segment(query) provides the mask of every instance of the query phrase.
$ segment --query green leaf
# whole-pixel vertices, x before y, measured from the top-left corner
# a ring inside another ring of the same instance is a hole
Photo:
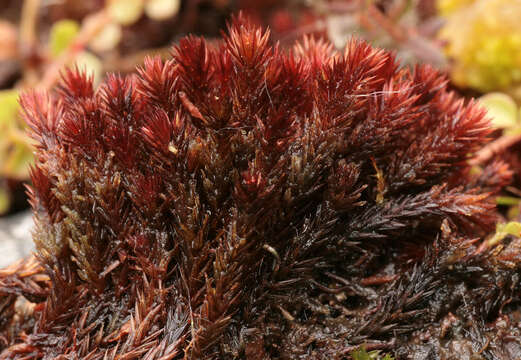
[[[496,203],[499,205],[510,206],[519,205],[521,201],[521,198],[506,196],[498,196],[496,199]]]
[[[59,56],[63,51],[69,47],[76,37],[78,33],[80,28],[79,24],[75,21],[71,20],[61,20],[53,24],[50,32],[49,49],[53,57]]]
[[[0,176],[6,178],[12,178],[24,180],[28,178],[28,165],[32,162],[33,156],[32,152],[33,150],[29,145],[29,141],[24,133],[19,114],[19,105],[18,101],[19,93],[16,89],[0,91],[0,133],[2,133],[2,137],[0,141]]]
[[[19,143],[13,143],[14,147],[8,152],[7,158],[2,167],[1,175],[6,177],[11,178],[23,180],[29,178],[29,166],[33,160],[33,152],[31,148],[27,144]]]
[[[352,360],[395,360],[388,354],[387,354],[383,357],[380,356],[380,351],[376,350],[375,351],[367,352],[363,347],[350,353]]]
[[[19,109],[19,105],[18,100],[19,94],[17,90],[11,89],[9,90],[4,90],[0,91],[0,125],[5,131],[5,127],[9,127],[15,125],[17,122],[17,118]]]
[[[350,354],[353,360],[371,360],[370,356],[369,355],[366,351],[366,350],[362,348],[354,351]]]
[[[521,237],[521,223],[513,221],[506,223],[496,225],[496,233],[492,237],[488,239],[488,245],[493,246],[501,242],[506,236],[510,235],[518,237]]]
[[[518,117],[518,109],[514,100],[509,96],[503,93],[490,93],[483,96],[478,101],[487,109],[489,117],[492,119],[492,125],[497,128],[504,129],[511,129],[519,126]]]
[[[521,235],[521,223],[517,222],[508,222],[510,223],[503,224],[499,224],[498,227],[501,231],[509,235],[514,235],[512,236],[520,237]]]

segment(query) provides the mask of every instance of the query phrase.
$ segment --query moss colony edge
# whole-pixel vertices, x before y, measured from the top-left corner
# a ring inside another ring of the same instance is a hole
[[[435,359],[460,354],[488,359],[510,359],[521,353],[519,321],[521,242],[509,236],[498,245],[486,240],[500,217],[495,211],[494,196],[512,177],[504,164],[493,162],[476,175],[466,161],[484,142],[490,131],[483,110],[446,90],[446,80],[430,67],[400,68],[391,54],[352,39],[341,54],[326,42],[306,37],[288,52],[270,44],[269,34],[240,16],[233,20],[222,42],[210,44],[192,35],[180,41],[171,60],[149,59],[132,77],[111,76],[95,91],[91,79],[79,71],[66,71],[56,93],[26,93],[21,100],[32,135],[38,143],[30,193],[35,214],[37,255],[0,272],[0,359],[347,359],[360,345],[392,354],[396,359]]]

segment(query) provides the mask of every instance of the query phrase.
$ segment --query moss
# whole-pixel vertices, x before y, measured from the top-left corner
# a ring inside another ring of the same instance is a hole
[[[498,218],[493,197],[511,178],[506,166],[495,162],[476,175],[466,161],[484,142],[490,131],[483,110],[471,102],[467,104],[446,89],[446,80],[430,67],[401,68],[390,54],[353,39],[341,54],[324,42],[307,37],[287,52],[270,43],[268,31],[256,27],[239,15],[221,42],[210,46],[204,39],[190,36],[180,41],[171,60],[148,59],[136,74],[127,77],[111,76],[95,91],[90,78],[77,71],[67,71],[56,93],[26,93],[22,98],[25,117],[38,144],[30,194],[35,214],[37,257],[0,274],[1,357],[11,359],[81,358],[86,359],[344,359],[361,345],[403,358],[406,353],[425,350],[438,356],[459,340],[490,359],[510,350],[517,325],[494,334],[486,324],[512,321],[519,299],[519,240],[507,234],[498,241],[486,241]],[[20,298],[30,310],[19,315]]]

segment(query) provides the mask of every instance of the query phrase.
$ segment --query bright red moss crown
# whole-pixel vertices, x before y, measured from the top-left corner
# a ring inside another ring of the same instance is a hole
[[[22,294],[37,305],[27,318],[10,320],[0,328],[6,358],[23,358],[142,359],[248,359],[345,358],[351,349],[363,343],[390,350],[407,346],[407,334],[438,319],[429,310],[435,286],[445,286],[435,272],[444,251],[454,264],[476,250],[472,241],[490,231],[496,219],[491,197],[509,178],[508,170],[498,163],[480,176],[470,175],[467,159],[481,146],[489,131],[483,110],[447,91],[445,81],[432,67],[400,68],[391,54],[352,39],[341,54],[325,42],[307,38],[287,52],[269,44],[269,34],[240,17],[234,21],[222,42],[208,44],[204,39],[190,36],[180,41],[171,60],[147,59],[136,75],[125,77],[112,75],[95,91],[91,78],[78,71],[67,71],[55,94],[28,93],[20,100],[37,146],[31,194],[36,223],[34,235],[38,260],[48,278],[38,278],[39,290],[27,286]]]

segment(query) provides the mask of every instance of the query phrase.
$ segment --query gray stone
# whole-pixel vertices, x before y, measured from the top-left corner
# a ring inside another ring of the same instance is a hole
[[[32,213],[29,211],[2,218],[0,218],[0,268],[3,268],[16,261],[30,254],[34,248],[31,233],[33,225]]]

